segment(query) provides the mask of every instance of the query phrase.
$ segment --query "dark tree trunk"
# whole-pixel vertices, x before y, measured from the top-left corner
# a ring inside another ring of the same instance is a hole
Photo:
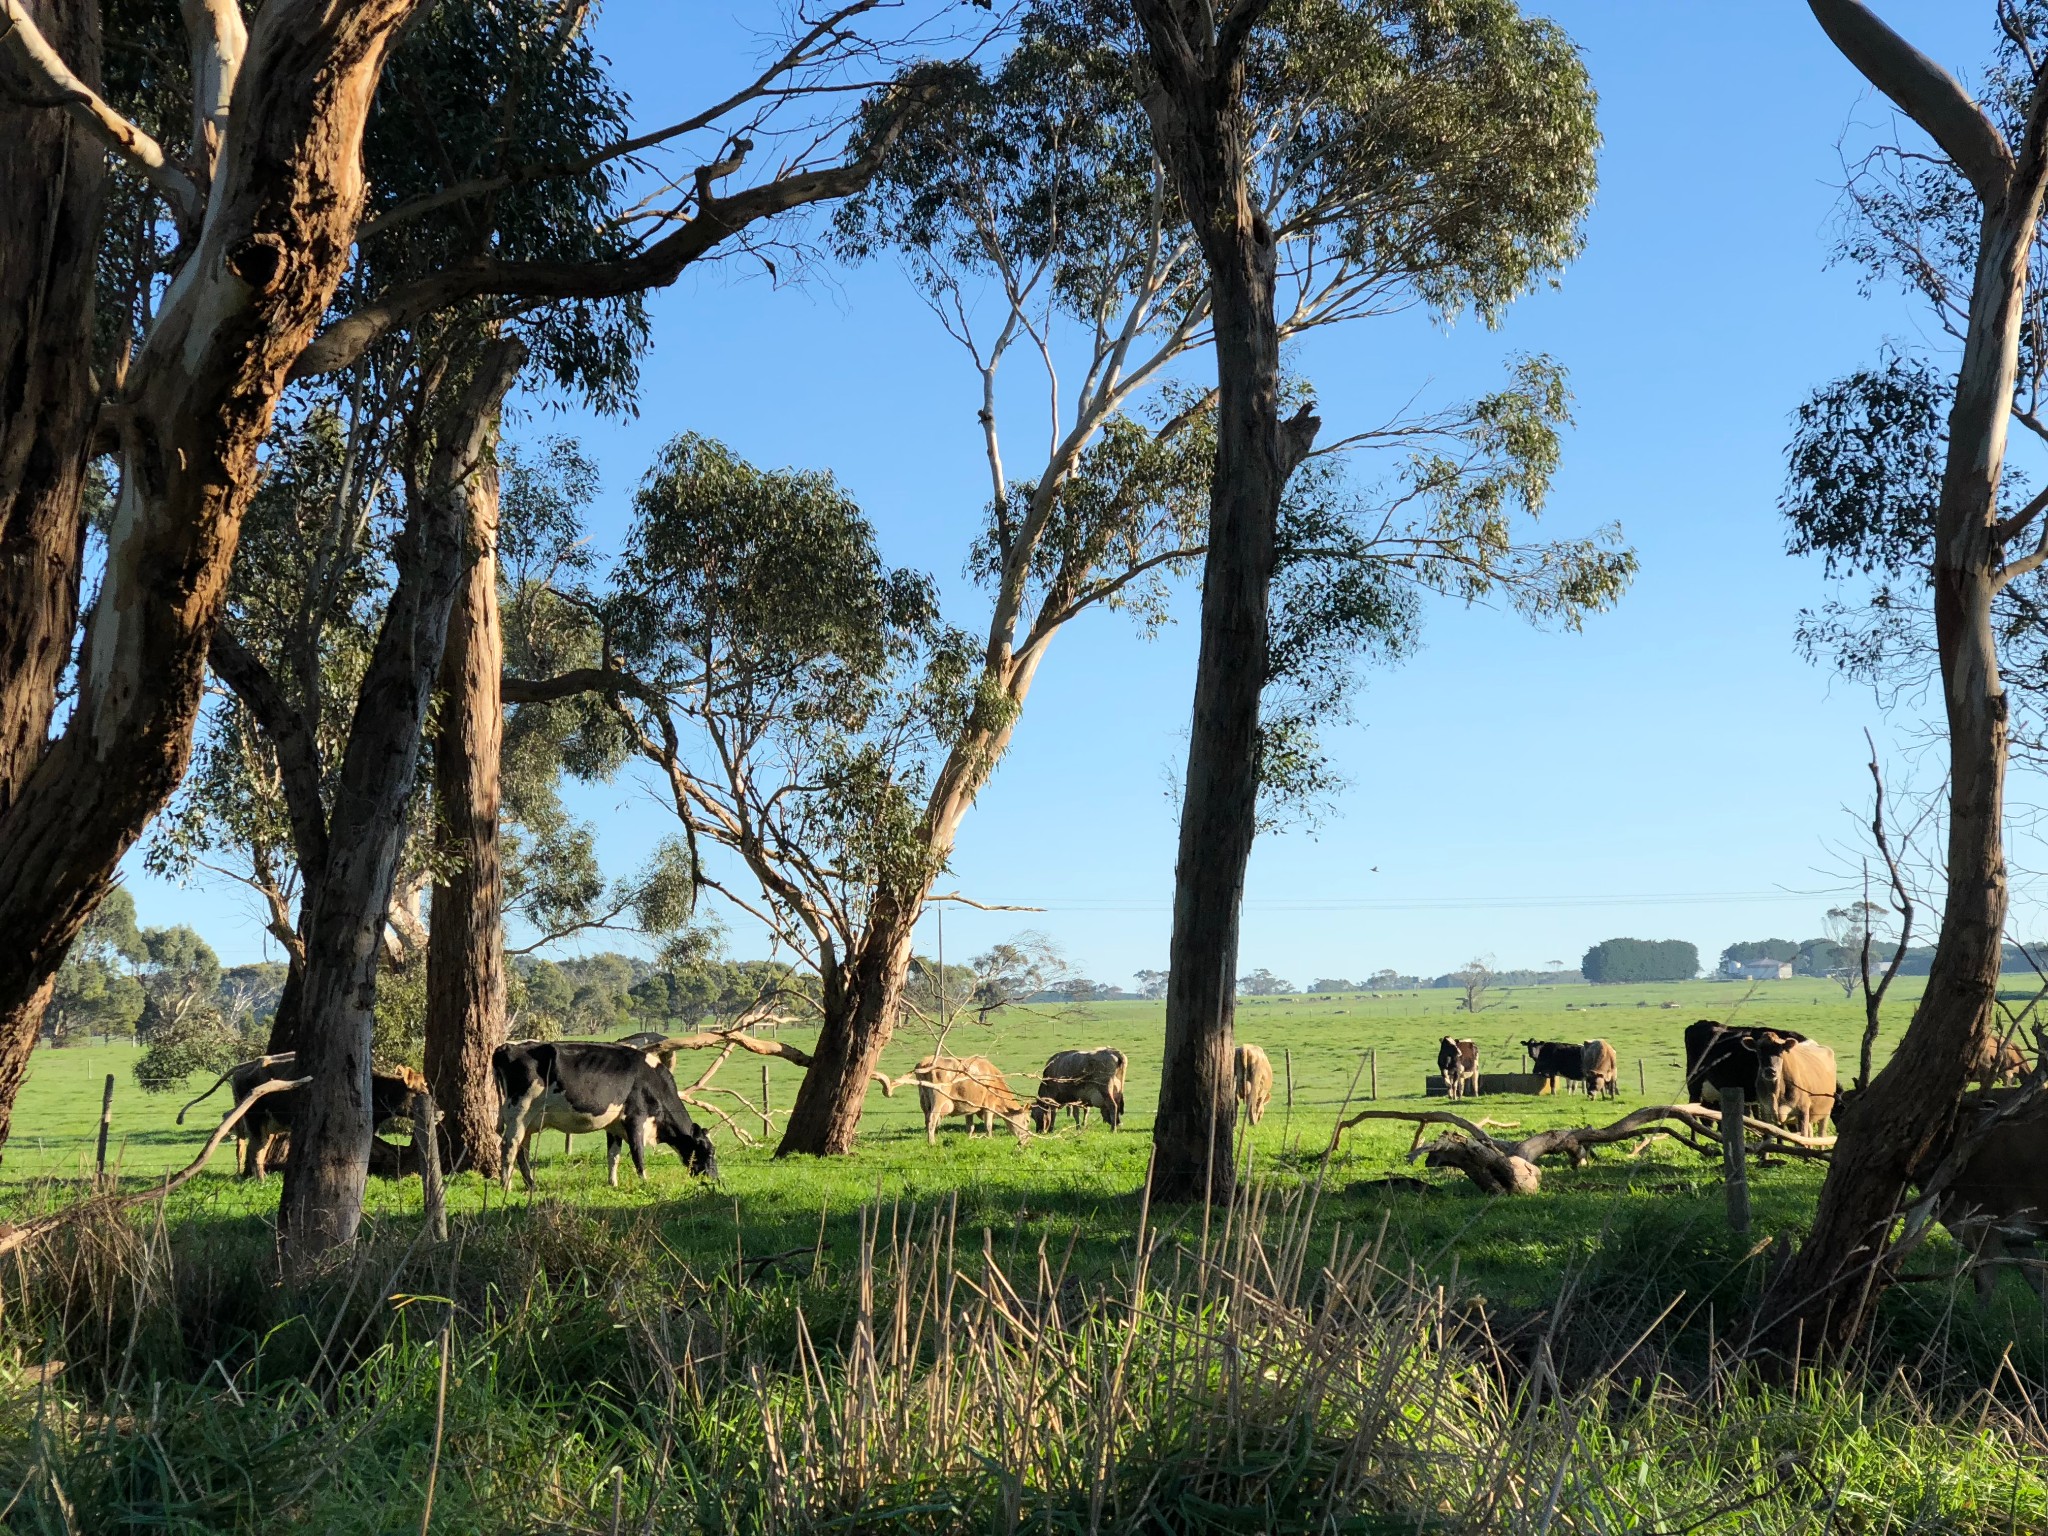
[[[796,1154],[835,1156],[851,1153],[871,1079],[894,1027],[913,950],[915,916],[922,904],[920,897],[887,897],[871,913],[861,952],[843,965],[837,986],[827,979],[824,1023],[777,1149],[777,1156]]]
[[[388,909],[427,713],[445,649],[450,614],[462,584],[469,503],[501,402],[523,360],[523,348],[510,341],[497,344],[485,359],[445,430],[395,556],[399,573],[357,703],[330,816],[327,864],[307,924],[307,958],[295,1070],[313,1079],[293,1129],[293,1147],[280,1204],[280,1236],[293,1262],[302,1264],[352,1240],[359,1224],[373,1132],[370,1089],[375,993],[383,924]]]
[[[1950,748],[1948,891],[1928,986],[1896,1053],[1845,1117],[1812,1227],[1795,1259],[1780,1272],[1762,1303],[1758,1332],[1766,1345],[1787,1354],[1841,1348],[1857,1339],[1894,1274],[1885,1252],[1908,1189],[1946,1140],[1979,1049],[1991,1030],[2008,896],[2002,829],[2007,720],[1991,614],[2002,560],[1998,500],[2025,305],[2027,265],[2041,210],[2048,94],[2037,87],[2016,164],[1987,122],[1973,135],[1961,91],[1863,9],[1842,0],[1815,0],[1813,8],[1844,53],[1957,157],[1985,203],[1966,341],[1952,413],[1933,559],[1934,610]]]
[[[47,990],[73,938],[105,892],[119,862],[176,787],[188,764],[207,662],[245,507],[257,483],[257,455],[288,372],[328,305],[345,268],[362,206],[361,133],[388,47],[418,0],[374,0],[338,7],[321,0],[273,0],[259,11],[234,96],[234,117],[190,255],[133,364],[112,427],[122,474],[104,586],[87,629],[75,706],[63,734],[28,775],[0,825],[0,1142],[4,1142]]]
[[[106,173],[105,153],[66,114],[20,103],[38,93],[0,59],[0,264],[0,817],[45,750],[59,677],[69,659],[77,616],[89,440],[97,413],[92,371],[96,256]],[[27,0],[27,12],[85,83],[98,85],[100,46],[98,0]]]
[[[1276,251],[1272,230],[1251,203],[1243,106],[1243,44],[1260,3],[1242,3],[1221,28],[1162,0],[1137,0],[1157,85],[1146,101],[1156,147],[1200,241],[1210,276],[1218,373],[1217,442],[1201,615],[1201,638],[1177,863],[1165,1037],[1152,1178],[1154,1199],[1228,1201],[1232,1196],[1233,1012],[1242,888],[1256,827],[1260,696],[1267,677],[1269,593],[1275,565],[1277,516],[1285,483],[1312,440],[1316,422],[1305,413],[1283,424],[1280,414],[1279,335],[1274,313]]]
[[[444,875],[434,888],[428,939],[425,1074],[441,1113],[441,1145],[449,1166],[495,1176],[498,1171],[497,1105],[490,1058],[504,1036],[504,971],[499,823],[503,709],[500,689],[503,655],[497,588],[498,501],[496,469],[481,471],[469,500],[468,569],[450,623],[440,679],[442,702],[435,748],[435,793]]]

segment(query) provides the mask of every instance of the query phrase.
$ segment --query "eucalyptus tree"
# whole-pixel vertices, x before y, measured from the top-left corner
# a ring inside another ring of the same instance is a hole
[[[1808,0],[1815,17],[1845,58],[1933,141],[1933,154],[1914,145],[1877,158],[1859,184],[1863,217],[1851,251],[1879,276],[1899,276],[1925,297],[1955,348],[1941,365],[1896,356],[1824,388],[1801,412],[1786,503],[1796,548],[1824,554],[1832,568],[1878,576],[1879,609],[1850,658],[1882,666],[1930,630],[1948,743],[1946,894],[1929,982],[1894,1055],[1847,1114],[1809,1234],[1764,1297],[1758,1335],[1774,1348],[1837,1349],[1859,1336],[1907,1249],[1896,1220],[1913,1182],[1936,1182],[1974,1059],[1991,1042],[2009,894],[2004,842],[2004,797],[2012,707],[2001,670],[2000,633],[2030,646],[2048,554],[2048,493],[2025,498],[2005,470],[2011,431],[2048,439],[2037,409],[2044,375],[2035,291],[2042,198],[2048,186],[2048,18],[2036,5],[1997,5],[1998,55],[1981,102],[1857,0]],[[1925,1229],[1924,1201],[1906,1231]]]
[[[831,1021],[782,1143],[785,1151],[841,1152],[850,1147],[868,1072],[891,1031],[913,924],[970,808],[1009,745],[1038,672],[1058,637],[1091,608],[1122,609],[1146,627],[1163,622],[1168,592],[1208,553],[1217,392],[1180,383],[1176,372],[1215,338],[1214,288],[1179,190],[1154,150],[1144,102],[1152,74],[1123,7],[1100,0],[1042,0],[1024,10],[1016,44],[1000,61],[930,71],[943,99],[904,131],[875,183],[847,203],[835,221],[845,256],[896,255],[970,365],[991,490],[966,562],[989,602],[977,629],[970,709],[929,770],[908,830],[921,851],[903,889],[870,906],[877,960],[869,1006]],[[1278,6],[1254,36],[1248,156],[1271,224],[1278,337],[1419,307],[1493,317],[1514,295],[1570,256],[1590,186],[1595,131],[1583,72],[1564,38],[1501,4],[1393,5],[1321,1]],[[1298,624],[1284,645],[1294,682],[1275,682],[1266,790],[1311,789],[1322,775],[1311,724],[1330,703],[1333,652],[1360,644],[1397,650],[1406,578],[1483,597],[1503,585],[1520,587],[1529,607],[1566,615],[1611,598],[1628,560],[1609,540],[1532,548],[1512,515],[1537,506],[1564,413],[1559,376],[1539,360],[1483,401],[1420,412],[1344,438],[1343,447],[1413,449],[1407,482],[1378,503],[1324,481],[1294,505],[1301,531]],[[1021,366],[1040,379],[1019,407],[1028,444],[1049,418],[1052,434],[1041,461],[1006,435],[1013,413],[1004,382]],[[1343,577],[1316,618],[1307,604],[1347,562],[1323,533],[1370,554],[1363,574]],[[1227,1010],[1231,961],[1215,974]]]
[[[882,562],[871,525],[842,488],[825,473],[757,470],[717,443],[686,434],[666,446],[635,497],[635,517],[605,605],[606,649],[614,699],[635,751],[658,768],[694,855],[697,881],[758,921],[816,977],[821,1033],[781,1147],[808,1150],[821,1084],[848,1141],[874,1067],[874,1021],[893,1023],[910,960],[911,922],[937,868],[921,814],[975,705],[972,644],[942,624],[930,580]]]
[[[389,55],[445,25],[530,34],[538,6],[422,8],[413,0],[336,7],[317,0],[266,3],[248,25],[234,0],[123,0],[119,70],[99,68],[97,10],[82,0],[4,0],[0,40],[10,103],[36,119],[6,189],[10,246],[32,264],[0,272],[0,297],[29,291],[36,251],[70,250],[91,224],[97,190],[66,178],[84,143],[106,154],[132,196],[80,254],[102,277],[128,275],[119,305],[101,304],[96,320],[124,333],[99,372],[79,366],[90,302],[31,321],[32,402],[56,465],[28,476],[0,469],[7,565],[0,577],[0,717],[10,745],[0,826],[0,922],[12,939],[0,958],[0,1140],[32,1046],[45,984],[126,852],[175,788],[188,760],[210,645],[271,418],[289,382],[349,371],[387,338],[452,312],[479,329],[545,305],[624,304],[719,249],[760,239],[775,216],[855,190],[872,172],[889,133],[848,155],[835,104],[871,81],[897,112],[915,109],[926,90],[888,85],[902,52],[873,28],[880,0],[850,0],[799,22],[758,71],[722,100],[675,122],[592,139],[601,122],[572,123],[532,160],[527,120],[549,112],[552,63],[574,53],[590,13],[586,0],[548,8],[547,34],[520,53],[535,66],[451,100],[432,133],[386,146],[390,166],[410,156],[421,175],[402,200],[373,195],[363,169],[364,134]],[[575,257],[499,238],[507,206],[545,213],[558,185],[637,166],[666,190],[644,205],[619,206],[595,234],[612,248]],[[49,740],[56,677],[68,659],[81,561],[81,452],[109,454],[117,485],[105,579],[85,631],[76,700],[56,740]],[[488,102],[494,153],[467,168],[438,157],[442,135],[481,120]],[[443,52],[442,84],[462,83],[462,61]],[[427,256],[438,240],[440,262],[391,260],[392,248]]]
[[[1471,308],[1491,322],[1509,301],[1574,255],[1595,175],[1593,94],[1575,50],[1553,24],[1523,18],[1511,0],[1299,0],[1241,0],[1221,13],[1162,0],[1134,0],[1150,81],[1142,98],[1169,195],[1188,221],[1191,262],[1200,261],[1216,358],[1217,429],[1192,726],[1182,803],[1165,1039],[1151,1187],[1155,1198],[1230,1200],[1232,1191],[1232,994],[1244,876],[1257,826],[1262,767],[1276,739],[1260,718],[1273,663],[1272,587],[1280,559],[1286,485],[1313,448],[1321,424],[1305,401],[1289,415],[1280,359],[1287,322],[1330,262],[1372,274],[1363,296],[1331,304],[1324,319],[1354,318],[1380,304],[1425,305],[1446,318]],[[1612,600],[1625,570],[1600,562],[1559,605],[1568,616]],[[1289,256],[1289,232],[1308,232],[1301,255]],[[1546,435],[1541,408],[1522,415]]]

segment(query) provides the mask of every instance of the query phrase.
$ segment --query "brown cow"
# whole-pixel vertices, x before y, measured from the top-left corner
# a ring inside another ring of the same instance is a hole
[[[1007,1123],[1020,1144],[1030,1135],[1028,1107],[1010,1090],[1002,1073],[988,1058],[979,1055],[968,1057],[926,1057],[917,1064],[916,1073],[928,1142],[935,1145],[938,1121],[953,1114],[967,1116],[970,1136],[978,1119],[985,1134],[991,1134],[996,1117]]]
[[[1822,1135],[1835,1112],[1838,1093],[1836,1054],[1832,1049],[1811,1040],[1801,1040],[1775,1057],[1776,1070],[1770,1107],[1775,1123],[1803,1135]]]
[[[1476,1040],[1443,1037],[1439,1044],[1438,1064],[1448,1097],[1456,1100],[1479,1090],[1478,1050]]]
[[[1936,1203],[1936,1216],[1971,1253],[1979,1302],[1989,1302],[1995,1281],[1994,1264],[2019,1261],[2012,1248],[2031,1250],[2048,1235],[2048,1099],[2036,1099],[1989,1133]],[[2030,1256],[2023,1270],[2048,1304],[2048,1280],[2040,1260]],[[2016,1090],[1993,1090],[1982,1096],[1980,1112],[2009,1101]]]
[[[1236,1047],[1234,1055],[1235,1096],[1245,1105],[1250,1124],[1257,1126],[1271,1099],[1274,1077],[1271,1062],[1264,1050],[1256,1045],[1241,1044]]]
[[[2016,1082],[2028,1072],[2029,1062],[2011,1039],[1995,1039],[1987,1037],[1982,1041],[1970,1072],[1983,1090],[1988,1091],[2002,1084]]]
[[[1586,1041],[1581,1048],[1583,1078],[1587,1094],[1592,1097],[1618,1098],[1618,1066],[1616,1054],[1610,1043],[1603,1039]]]

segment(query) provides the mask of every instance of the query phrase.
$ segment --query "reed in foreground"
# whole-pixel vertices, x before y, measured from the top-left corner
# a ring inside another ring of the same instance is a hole
[[[1211,1226],[1167,1232],[1144,1220],[1114,1279],[1080,1284],[1061,1252],[1003,1261],[987,1232],[961,1228],[954,1204],[868,1207],[854,1261],[835,1268],[814,1252],[735,1258],[730,1272],[702,1277],[660,1270],[644,1246],[556,1205],[494,1230],[471,1224],[443,1249],[411,1238],[368,1245],[261,1334],[170,1374],[157,1363],[201,1335],[175,1302],[173,1236],[160,1227],[106,1226],[26,1274],[3,1321],[24,1364],[0,1374],[0,1521],[25,1532],[255,1529],[787,1533],[833,1530],[1132,1532],[2024,1532],[2048,1528],[2041,1390],[2010,1375],[1971,1396],[1920,1395],[1903,1373],[1875,1383],[1811,1371],[1776,1387],[1710,1359],[1705,1375],[1678,1382],[1660,1364],[1661,1317],[1610,1341],[1600,1368],[1559,1371],[1561,1314],[1513,1345],[1493,1338],[1483,1310],[1392,1258],[1385,1233],[1323,1230],[1313,1182],[1280,1192],[1257,1188]],[[99,1297],[97,1320],[56,1314],[67,1261],[75,1291]],[[36,1351],[37,1339],[75,1350],[61,1373]]]

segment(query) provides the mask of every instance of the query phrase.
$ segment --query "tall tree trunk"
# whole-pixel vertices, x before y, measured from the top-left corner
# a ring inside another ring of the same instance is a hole
[[[482,470],[469,500],[469,567],[450,622],[440,681],[443,698],[435,747],[435,795],[444,874],[434,887],[428,936],[425,1074],[442,1115],[442,1145],[450,1166],[496,1176],[499,1154],[491,1055],[503,1039],[505,991],[499,827],[503,712],[500,685],[503,657],[497,587],[498,487],[495,467]]]
[[[370,1096],[375,993],[383,924],[390,900],[426,718],[446,645],[450,614],[462,585],[469,504],[502,400],[525,356],[516,340],[493,346],[441,436],[423,492],[411,510],[396,560],[399,572],[355,710],[330,817],[327,863],[308,923],[306,965],[296,1071],[313,1079],[296,1123],[279,1213],[280,1235],[292,1262],[302,1264],[352,1240],[360,1222],[373,1125]]]
[[[0,255],[0,817],[44,752],[60,674],[69,660],[76,620],[84,530],[82,508],[97,403],[92,376],[96,255],[104,198],[106,154],[71,118],[40,105],[22,105],[41,93],[0,58]],[[99,82],[100,45],[98,0],[26,0],[29,14],[87,84]]]
[[[1941,142],[1976,185],[1984,205],[1966,341],[1952,413],[1933,558],[1934,610],[1950,747],[1950,784],[1947,897],[1928,986],[1895,1055],[1845,1118],[1812,1226],[1796,1258],[1779,1273],[1761,1305],[1759,1334],[1769,1348],[1810,1353],[1852,1343],[1894,1275],[1885,1253],[1908,1188],[1947,1138],[1979,1047],[1991,1029],[2009,892],[2001,838],[2008,721],[1991,614],[2002,560],[1998,500],[2025,308],[2027,270],[2048,169],[2048,88],[2038,81],[2017,162],[1955,84],[1852,0],[1812,0],[1815,13],[1852,62]]]
[[[1256,828],[1260,697],[1268,672],[1268,618],[1279,506],[1287,479],[1308,449],[1317,424],[1306,412],[1283,424],[1280,414],[1279,335],[1274,313],[1276,249],[1272,230],[1251,202],[1243,105],[1243,46],[1262,3],[1242,0],[1219,29],[1201,15],[1161,0],[1136,0],[1157,84],[1145,100],[1156,148],[1200,241],[1210,277],[1218,374],[1217,442],[1201,615],[1201,636],[1177,863],[1164,1048],[1152,1178],[1154,1199],[1228,1201],[1232,1195],[1234,989],[1243,883]]]
[[[835,1156],[851,1153],[870,1080],[894,1028],[913,951],[914,925],[924,893],[885,896],[871,913],[860,950],[842,965],[840,986],[827,985],[824,1024],[777,1149],[777,1156],[796,1154]]]
[[[61,737],[33,768],[0,826],[0,1050],[0,1144],[4,1142],[47,990],[75,934],[103,895],[120,860],[183,778],[202,696],[209,641],[221,611],[242,515],[257,480],[258,454],[287,374],[329,304],[348,259],[364,196],[360,151],[364,121],[391,42],[418,0],[371,0],[340,7],[323,0],[274,0],[260,9],[234,96],[234,115],[190,255],[170,289],[111,415],[121,477],[102,592],[87,629],[75,708]]]

